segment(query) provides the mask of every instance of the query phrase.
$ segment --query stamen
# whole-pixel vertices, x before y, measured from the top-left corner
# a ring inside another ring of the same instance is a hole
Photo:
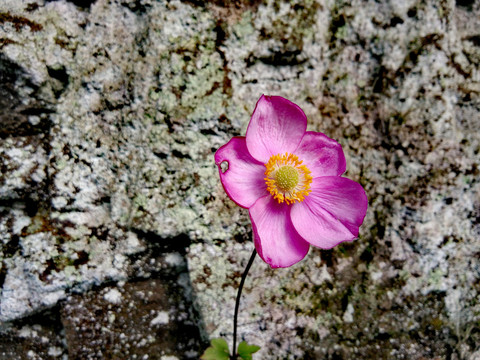
[[[274,198],[280,203],[286,202],[289,205],[296,201],[301,202],[309,193],[312,180],[311,172],[302,162],[296,155],[286,153],[283,155],[279,154],[271,156],[266,165],[265,178],[267,189]]]

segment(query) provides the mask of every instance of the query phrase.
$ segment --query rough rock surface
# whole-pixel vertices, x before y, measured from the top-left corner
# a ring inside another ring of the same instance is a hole
[[[242,300],[238,335],[262,348],[254,357],[261,359],[480,359],[480,33],[480,3],[472,0],[427,1],[237,0],[233,1],[99,0],[5,0],[0,3],[0,317],[0,356],[44,359],[67,358],[147,358],[168,360],[199,356],[209,337],[225,336],[231,342],[234,299],[240,275],[253,248],[248,213],[229,202],[219,182],[212,154],[232,136],[244,134],[251,113],[261,93],[285,96],[306,110],[310,130],[323,132],[344,145],[349,176],[366,188],[370,207],[358,240],[327,251],[312,249],[304,261],[288,269],[272,270],[258,259],[251,268]],[[108,355],[97,353],[99,342],[107,347]]]

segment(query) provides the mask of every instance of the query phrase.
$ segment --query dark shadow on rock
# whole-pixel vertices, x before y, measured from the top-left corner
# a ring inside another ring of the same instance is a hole
[[[473,9],[474,3],[475,5],[475,0],[456,0],[455,2],[456,6],[465,8],[466,9],[469,11],[472,11]]]
[[[50,121],[47,115],[53,111],[47,103],[36,96],[40,86],[33,83],[26,72],[20,67],[2,54],[0,54],[0,138],[5,138],[11,136],[24,136],[35,135],[48,132],[50,128]],[[29,121],[29,116],[38,116],[38,121],[34,123]]]
[[[116,283],[106,284],[83,293],[73,293],[61,304],[61,316],[64,327],[69,359],[113,359],[142,358],[148,354],[148,359],[159,359],[163,356],[174,356],[180,359],[197,359],[208,345],[203,321],[195,306],[195,297],[189,275],[185,255],[191,240],[185,235],[169,238],[163,238],[152,232],[135,230],[140,239],[144,241],[146,247],[144,251],[129,256],[130,267],[129,272],[131,278],[124,283]]]
[[[6,324],[0,324],[0,359],[27,359],[31,358],[46,359],[60,358],[67,353],[64,344],[64,337],[62,333],[63,326],[60,320],[59,306],[54,308],[40,312],[38,314]]]
[[[183,256],[186,252],[186,249],[190,246],[191,240],[186,234],[182,234],[169,238],[165,238],[160,236],[152,231],[146,231],[138,229],[132,228],[130,230],[137,234],[138,237],[146,241],[148,250],[154,254],[161,254],[171,252],[173,251],[181,253]]]
[[[119,286],[115,285],[94,289],[82,294],[72,294],[62,305],[61,316],[64,327],[69,359],[125,359],[136,358],[141,359],[148,355],[148,359],[160,359],[164,356],[174,356],[180,359],[198,359],[206,345],[201,336],[201,320],[193,307],[192,290],[187,271],[176,275],[170,274],[162,277],[158,274],[148,279],[135,279]]]
[[[146,247],[145,251],[130,256],[131,270],[132,275],[136,280],[132,281],[141,281],[148,276],[151,279],[163,279],[171,284],[174,280],[182,286],[176,290],[182,290],[178,293],[183,295],[183,302],[188,304],[188,314],[194,322],[197,330],[195,343],[199,345],[199,354],[193,358],[198,358],[203,351],[208,345],[209,341],[208,336],[203,319],[199,311],[196,307],[197,301],[188,273],[188,267],[186,256],[188,249],[191,244],[191,238],[186,234],[180,234],[174,237],[166,238],[160,236],[152,231],[145,231],[137,229],[129,229],[136,233],[139,238],[143,240]],[[173,286],[173,293],[177,292]],[[186,358],[181,356],[180,359]]]
[[[96,2],[96,0],[67,0],[65,1],[70,2],[72,3],[80,8],[85,9],[89,9],[92,4]],[[45,2],[49,2],[58,1],[60,0],[48,0]]]

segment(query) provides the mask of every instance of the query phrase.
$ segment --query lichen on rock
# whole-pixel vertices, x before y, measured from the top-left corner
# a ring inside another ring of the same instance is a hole
[[[0,5],[0,261],[0,316],[6,336],[52,357],[66,353],[61,340],[51,335],[57,327],[68,329],[67,341],[74,350],[74,324],[65,318],[88,307],[80,297],[90,298],[110,316],[102,318],[110,331],[119,331],[103,296],[112,284],[125,282],[135,298],[136,281],[171,290],[183,283],[177,306],[195,303],[184,322],[179,314],[177,325],[198,327],[198,342],[158,355],[163,358],[197,356],[207,337],[224,336],[230,339],[234,299],[240,276],[252,246],[248,213],[229,201],[220,184],[212,154],[232,136],[244,134],[255,103],[262,93],[280,95],[297,103],[307,112],[309,129],[323,132],[343,144],[347,160],[348,175],[366,187],[370,208],[358,240],[329,251],[313,249],[305,260],[291,269],[273,270],[258,261],[254,264],[246,284],[240,312],[239,334],[249,342],[262,346],[258,358],[473,358],[478,355],[479,279],[478,260],[480,227],[479,140],[479,4],[469,1],[405,2],[343,1],[129,1],[6,1]],[[53,326],[39,325],[38,332],[53,340],[51,350],[41,345],[25,322],[48,318],[55,313]],[[155,328],[166,326],[164,310],[172,320],[170,310],[158,309],[139,325]],[[142,352],[156,340],[142,333],[145,343]],[[8,343],[0,343],[0,351],[8,355]],[[17,354],[26,348],[15,345]]]

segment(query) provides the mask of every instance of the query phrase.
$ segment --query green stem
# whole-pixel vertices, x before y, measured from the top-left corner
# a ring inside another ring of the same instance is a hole
[[[242,291],[245,280],[251,266],[255,258],[256,254],[257,254],[256,249],[254,249],[247,265],[242,276],[240,284],[238,289],[235,306],[234,317],[234,322],[233,343],[233,347],[231,360],[236,360],[237,358],[236,342],[237,334],[237,324],[238,312],[240,301]]]

